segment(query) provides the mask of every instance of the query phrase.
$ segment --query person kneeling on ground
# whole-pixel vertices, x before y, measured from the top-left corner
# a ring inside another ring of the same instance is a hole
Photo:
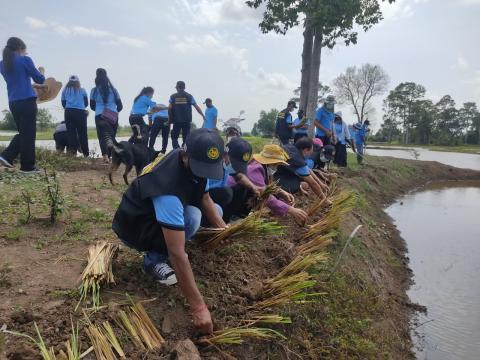
[[[67,130],[65,121],[62,121],[61,123],[56,126],[53,136],[55,143],[56,150],[60,153],[64,153],[65,149],[67,148],[69,143],[68,140]]]
[[[207,129],[199,129],[192,132],[187,139],[185,149],[177,149],[164,156],[157,157],[155,161],[145,167],[141,175],[135,179],[124,194],[113,220],[112,228],[122,242],[128,246],[147,253],[144,258],[144,270],[162,284],[171,285],[178,283],[190,306],[194,325],[204,333],[211,333],[213,329],[211,315],[197,287],[189,260],[184,248],[185,244],[196,232],[200,226],[203,214],[211,227],[226,228],[219,208],[205,191],[208,178],[218,179],[223,176],[222,159],[224,144],[217,132]],[[168,259],[172,265],[173,269],[166,263]]]
[[[257,154],[253,154],[253,158],[248,165],[247,170],[247,176],[254,185],[263,189],[272,181],[273,174],[276,172],[279,165],[287,165],[288,155],[280,146],[271,144],[272,145],[265,145],[261,153]],[[275,216],[284,216],[291,215],[298,224],[303,225],[307,219],[308,215],[305,211],[294,207],[295,200],[293,195],[281,189],[276,195],[272,195],[266,200],[266,205]],[[227,220],[232,216],[244,217],[251,211],[251,200],[255,195],[242,186],[236,183],[234,178],[229,177],[228,181],[228,185],[233,187],[234,197],[230,207],[224,210],[225,214],[224,216]]]
[[[207,187],[211,197],[214,202],[222,207],[222,209],[227,209],[230,205],[233,199],[233,191],[231,187],[227,186],[228,177],[231,176],[235,179],[236,183],[254,193],[257,198],[260,195],[261,189],[254,185],[246,176],[248,163],[252,155],[252,146],[245,140],[239,137],[235,137],[230,140],[225,149],[223,167],[224,165],[224,177],[220,180],[208,179]]]
[[[274,175],[274,179],[278,181],[281,188],[289,193],[294,194],[300,190],[304,193],[307,191],[300,185],[305,182],[314,192],[317,196],[324,197],[324,191],[328,191],[328,187],[321,182],[321,181],[312,171],[307,165],[306,158],[312,154],[313,150],[313,140],[307,137],[302,137],[293,145],[285,145],[284,148],[289,155],[288,166],[279,166],[277,171]]]

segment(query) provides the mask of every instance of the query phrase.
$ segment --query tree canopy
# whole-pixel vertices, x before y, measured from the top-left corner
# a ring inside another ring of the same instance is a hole
[[[263,109],[260,113],[260,117],[258,121],[254,125],[252,131],[252,136],[272,137],[275,131],[276,120],[278,115],[279,111],[275,109],[272,109],[268,112]]]

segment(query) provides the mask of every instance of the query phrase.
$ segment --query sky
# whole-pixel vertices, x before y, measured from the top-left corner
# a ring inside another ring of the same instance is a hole
[[[49,0],[36,1],[16,0],[2,3],[0,15],[0,47],[12,36],[18,36],[26,42],[28,52],[37,66],[44,66],[47,74],[65,83],[71,74],[78,75],[87,93],[93,87],[96,67],[105,67],[111,80],[118,90],[125,107],[120,116],[120,123],[126,126],[133,99],[145,85],[155,88],[154,101],[166,104],[177,80],[185,80],[188,90],[200,105],[209,96],[219,110],[219,118],[226,120],[244,110],[246,119],[241,125],[243,130],[249,130],[258,119],[261,110],[284,109],[300,81],[302,38],[302,28],[291,29],[286,35],[262,34],[257,26],[263,13],[248,8],[242,0],[134,0],[64,2]],[[349,66],[360,66],[365,63],[377,64],[383,67],[390,77],[390,90],[401,82],[412,81],[426,86],[428,97],[435,101],[449,93],[459,105],[467,101],[474,101],[480,104],[480,25],[480,0],[398,0],[392,5],[382,4],[385,20],[366,33],[361,33],[357,45],[349,46],[339,45],[332,50],[323,50],[320,77],[321,82],[328,84]],[[63,114],[59,98],[40,106],[50,109],[58,121],[62,120]],[[382,96],[375,100],[376,113],[369,116],[377,129],[381,121]],[[0,109],[8,108],[6,87],[4,82],[0,85]],[[348,123],[355,121],[351,108],[347,105],[338,105]],[[201,126],[201,118],[195,114],[193,120]],[[89,127],[95,124],[91,114],[88,119]]]

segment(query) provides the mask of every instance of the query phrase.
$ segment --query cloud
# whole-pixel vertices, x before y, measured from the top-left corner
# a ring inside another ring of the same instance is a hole
[[[470,67],[469,63],[468,62],[464,57],[464,56],[460,54],[457,58],[456,62],[450,67],[455,70],[460,70],[460,71],[464,70],[468,70]]]
[[[473,93],[478,102],[480,99],[480,69],[477,69],[471,66],[467,59],[460,53],[457,58],[455,63],[450,67],[458,72],[458,76],[462,78],[462,82],[472,87]]]
[[[148,42],[144,40],[131,37],[122,36],[103,30],[94,28],[90,28],[82,26],[68,26],[56,23],[57,22],[48,22],[28,16],[24,20],[31,29],[45,29],[52,30],[56,33],[64,37],[76,36],[96,38],[97,39],[102,39],[104,44],[117,45],[122,45],[139,48],[145,48],[148,44]]]
[[[387,2],[381,2],[381,8],[385,21],[391,21],[406,18],[413,16],[415,12],[414,9],[416,4],[429,2],[431,0],[397,0],[391,4]]]
[[[45,22],[39,19],[33,17],[27,16],[24,20],[25,22],[30,28],[35,29],[41,29],[49,27],[47,26],[49,25]]]
[[[259,68],[256,74],[257,78],[262,82],[264,86],[271,89],[282,90],[292,90],[296,88],[297,84],[289,80],[285,75],[278,73],[269,73],[265,72],[263,68]]]

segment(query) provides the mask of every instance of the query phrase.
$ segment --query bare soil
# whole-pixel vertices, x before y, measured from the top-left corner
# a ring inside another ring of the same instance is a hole
[[[310,304],[294,305],[272,311],[292,317],[292,325],[274,326],[289,340],[276,342],[248,342],[242,345],[226,346],[220,349],[239,359],[253,359],[384,358],[403,359],[412,357],[409,330],[410,313],[418,307],[409,301],[406,292],[411,282],[405,243],[383,209],[400,195],[434,181],[479,179],[479,173],[430,162],[422,162],[385,158],[372,158],[368,165],[360,169],[339,171],[340,187],[357,191],[359,199],[356,209],[344,219],[337,239],[329,249],[331,261],[318,271],[318,291],[327,292],[321,299]],[[48,209],[44,197],[44,185],[41,179],[23,178],[2,169],[0,177],[0,327],[4,325],[10,330],[33,335],[36,322],[47,345],[60,350],[70,334],[70,318],[79,323],[83,352],[90,346],[83,329],[84,314],[74,310],[78,302],[79,277],[85,265],[88,245],[100,240],[118,241],[110,228],[112,217],[126,187],[119,184],[112,187],[108,182],[105,168],[86,164],[68,171],[57,170],[64,200],[64,211],[53,226],[48,222]],[[280,223],[286,226],[285,235],[244,239],[229,244],[212,254],[199,245],[189,244],[187,250],[200,289],[212,312],[217,329],[238,326],[248,317],[248,311],[264,281],[272,277],[292,260],[292,248],[303,230],[288,219],[280,219]],[[160,351],[147,353],[139,351],[128,341],[122,342],[129,359],[154,359],[189,358],[180,353],[186,339],[197,340],[198,335],[192,327],[187,305],[178,287],[165,287],[156,283],[141,271],[142,255],[123,246],[114,262],[115,286],[102,291],[103,309],[95,313],[88,311],[93,322],[110,319],[118,310],[118,303],[125,303],[127,294],[138,300],[155,299],[144,306],[168,343]],[[7,334],[4,349],[0,349],[0,359],[4,350],[7,359],[41,359],[37,350],[27,340]],[[364,225],[339,265],[340,269],[331,276],[330,271],[348,235],[359,224]],[[224,359],[228,356],[214,348],[200,348],[201,357],[207,359]],[[26,189],[32,192],[34,201],[31,205],[32,218],[25,224],[27,206],[21,195]],[[297,201],[301,207],[307,208],[312,199],[299,196]],[[95,359],[91,352],[85,359]],[[120,170],[115,178],[120,182]]]

